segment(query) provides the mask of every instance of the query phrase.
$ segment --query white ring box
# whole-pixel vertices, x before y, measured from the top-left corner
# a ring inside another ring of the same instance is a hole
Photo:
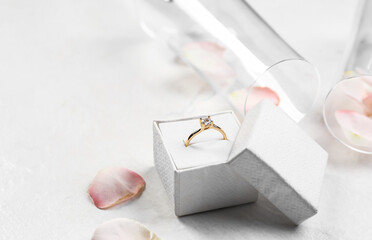
[[[257,199],[257,191],[266,198],[293,222],[297,224],[316,214],[323,176],[328,156],[326,152],[312,139],[285,113],[268,100],[263,100],[246,114],[241,127],[233,112],[227,112],[210,115],[215,124],[221,127],[226,133],[229,140],[221,140],[222,137],[218,131],[208,130],[195,137],[189,147],[184,147],[184,141],[194,131],[200,128],[199,117],[187,118],[168,121],[154,121],[154,154],[155,166],[168,194],[174,205],[176,215],[180,216],[214,209],[252,202]]]
[[[177,216],[181,216],[194,213],[247,203],[256,201],[257,197],[257,191],[231,168],[227,164],[228,158],[232,145],[239,130],[240,124],[233,112],[229,111],[210,115],[215,124],[222,128],[226,134],[229,140],[222,140],[222,135],[217,131],[210,129],[203,132],[198,135],[191,141],[191,145],[187,147],[184,146],[184,142],[190,134],[200,128],[199,120],[200,116],[167,121],[154,121],[153,125],[154,135],[154,153],[155,167],[171,200]]]

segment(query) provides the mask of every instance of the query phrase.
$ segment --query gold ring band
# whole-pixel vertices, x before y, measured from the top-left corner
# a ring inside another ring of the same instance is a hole
[[[209,129],[213,129],[221,133],[223,137],[223,140],[227,140],[227,137],[225,132],[218,126],[213,123],[210,116],[209,116],[205,118],[200,118],[200,122],[201,128],[194,132],[190,135],[185,143],[185,147],[187,147],[189,146],[191,141],[195,136],[204,131]]]

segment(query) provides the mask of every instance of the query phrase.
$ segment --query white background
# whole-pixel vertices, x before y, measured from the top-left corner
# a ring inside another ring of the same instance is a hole
[[[323,82],[320,98],[314,110],[300,125],[330,153],[318,215],[296,227],[283,223],[281,215],[262,199],[257,203],[179,218],[175,217],[153,165],[151,120],[170,116],[186,108],[196,95],[211,92],[207,85],[186,66],[175,63],[168,50],[145,35],[138,25],[131,2],[127,0],[104,1],[100,0],[0,0],[0,239],[89,239],[98,225],[113,218],[124,217],[140,221],[164,239],[372,239],[372,158],[351,152],[333,139],[324,126],[321,114],[321,103],[326,93],[337,80],[340,64],[353,31],[353,24],[359,2],[352,0],[289,0],[249,1],[266,20],[299,52],[319,68]],[[98,170],[111,166],[123,166],[140,173],[147,181],[147,188],[139,199],[108,210],[98,210],[88,199],[87,188]]]

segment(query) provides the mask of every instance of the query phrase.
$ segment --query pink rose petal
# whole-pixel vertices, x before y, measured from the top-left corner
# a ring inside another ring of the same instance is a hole
[[[267,87],[253,87],[249,92],[249,88],[235,91],[230,94],[230,99],[233,104],[239,108],[237,109],[244,109],[244,105],[246,100],[246,111],[247,111],[252,108],[262,100],[267,99],[271,101],[277,106],[279,105],[280,101],[280,99],[276,92],[275,92],[271,89]],[[248,98],[247,96],[248,93]]]
[[[253,87],[251,91],[249,93],[246,103],[246,109],[247,111],[252,108],[262,100],[265,99],[267,99],[271,101],[277,106],[279,105],[280,101],[280,99],[276,92],[275,92],[271,89],[267,87]]]
[[[133,220],[122,218],[117,218],[119,219],[114,219],[100,225],[95,231],[91,240],[161,240],[155,234],[150,231],[143,225]]]
[[[184,55],[188,61],[198,68],[206,73],[211,75],[220,79],[233,78],[235,74],[234,70],[228,65],[224,59],[225,48],[214,42],[193,42],[184,46],[183,51]]]
[[[101,209],[105,209],[109,208],[118,204],[129,200],[141,194],[145,187],[145,182],[143,178],[136,173],[128,169],[124,168],[110,168],[102,170],[97,174],[89,188],[89,192],[90,196],[96,207]]]
[[[363,99],[364,113],[367,115],[365,116],[371,117],[372,115],[372,95],[371,95],[367,96],[367,97]]]
[[[339,110],[335,112],[335,116],[337,121],[340,125],[344,131],[347,138],[354,143],[358,145],[368,145],[372,144],[372,120],[366,116],[360,113],[354,111],[346,110]]]

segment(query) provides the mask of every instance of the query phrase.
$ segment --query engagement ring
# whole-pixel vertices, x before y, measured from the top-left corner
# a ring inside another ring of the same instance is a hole
[[[223,140],[227,140],[227,137],[225,132],[218,126],[213,123],[210,116],[204,118],[200,118],[200,122],[201,128],[190,135],[185,143],[185,147],[189,146],[190,145],[190,141],[197,135],[202,132],[209,129],[213,129],[219,132],[223,135]]]

